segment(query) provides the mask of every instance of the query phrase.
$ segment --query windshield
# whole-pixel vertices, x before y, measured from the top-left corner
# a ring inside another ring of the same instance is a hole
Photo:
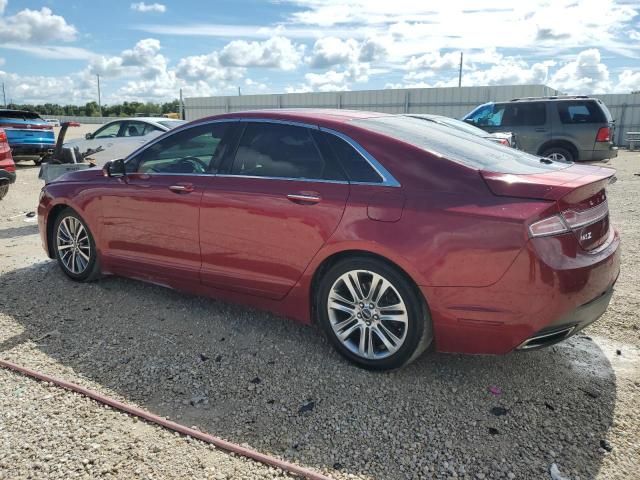
[[[186,123],[186,121],[182,120],[161,120],[163,121],[158,121],[158,123],[170,129],[176,128],[177,127]]]
[[[432,154],[478,170],[502,173],[523,174],[545,173],[551,171],[567,168],[571,164],[567,162],[559,162],[546,160],[542,163],[540,158],[515,149],[509,148],[476,136],[435,123],[425,121],[420,119],[401,116],[384,116],[351,121],[356,125],[400,140],[420,148]]]

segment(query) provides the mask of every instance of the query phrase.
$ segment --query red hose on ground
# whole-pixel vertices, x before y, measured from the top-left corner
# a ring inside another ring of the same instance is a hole
[[[158,416],[139,408],[131,406],[99,393],[76,384],[41,373],[0,359],[0,366],[5,368],[42,381],[49,382],[63,388],[80,394],[121,411],[141,418],[147,421],[177,432],[203,441],[223,450],[243,456],[262,463],[311,480],[330,480],[329,477],[268,455],[241,446],[193,429]]]

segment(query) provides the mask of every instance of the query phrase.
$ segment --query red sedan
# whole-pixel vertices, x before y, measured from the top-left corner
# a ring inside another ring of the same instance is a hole
[[[104,273],[127,276],[182,290],[249,304],[306,322],[317,322],[340,353],[361,366],[378,369],[397,368],[413,360],[432,344],[437,351],[500,354],[559,342],[596,320],[607,309],[619,271],[620,238],[610,225],[605,189],[614,173],[612,169],[558,162],[525,154],[446,127],[403,116],[338,110],[282,110],[233,113],[198,120],[158,137],[123,160],[109,162],[103,170],[91,169],[68,174],[43,188],[38,211],[43,247],[71,279],[89,282]]]

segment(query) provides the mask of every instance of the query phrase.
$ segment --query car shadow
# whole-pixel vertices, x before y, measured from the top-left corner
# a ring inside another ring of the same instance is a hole
[[[584,336],[544,350],[498,357],[427,354],[403,370],[385,373],[370,372],[352,366],[336,354],[315,328],[284,320],[273,315],[212,300],[190,296],[132,280],[109,277],[88,285],[70,282],[51,260],[0,275],[0,313],[17,326],[0,333],[0,356],[28,366],[29,352],[35,348],[46,359],[37,361],[42,371],[59,374],[49,359],[63,366],[66,380],[86,379],[105,391],[172,420],[342,478],[352,474],[381,479],[434,477],[483,473],[488,478],[506,478],[511,471],[519,478],[547,478],[550,464],[557,463],[565,476],[595,479],[603,458],[598,448],[611,426],[616,394],[616,379],[609,361],[596,344]]]
[[[0,239],[8,239],[31,235],[38,234],[38,225],[35,223],[31,223],[33,224],[23,225],[23,226],[0,229]]]

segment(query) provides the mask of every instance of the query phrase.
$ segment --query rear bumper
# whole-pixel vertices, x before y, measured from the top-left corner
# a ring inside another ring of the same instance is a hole
[[[580,160],[585,161],[599,161],[614,158],[618,156],[618,148],[612,144],[608,143],[596,143],[596,146],[594,150],[584,150],[579,152]]]
[[[0,169],[0,184],[2,184],[7,182],[11,184],[15,183],[16,177],[16,173],[14,172],[9,172],[3,169]]]
[[[607,291],[559,319],[555,324],[541,330],[518,346],[516,350],[529,350],[546,347],[567,339],[594,322],[604,314],[611,300],[614,291],[613,286]]]
[[[538,335],[560,332],[564,328],[572,330],[539,345],[544,346],[554,340],[559,341],[578,331],[601,316],[608,306],[612,290],[620,269],[620,238],[613,229],[605,246],[594,253],[587,253],[577,247],[571,248],[576,242],[558,236],[530,240],[500,280],[487,287],[420,287],[428,303],[433,323],[436,349],[443,352],[479,354],[503,354],[512,351]]]
[[[38,156],[52,153],[55,146],[55,144],[51,143],[25,144],[10,144],[11,151],[14,157],[19,156]]]

